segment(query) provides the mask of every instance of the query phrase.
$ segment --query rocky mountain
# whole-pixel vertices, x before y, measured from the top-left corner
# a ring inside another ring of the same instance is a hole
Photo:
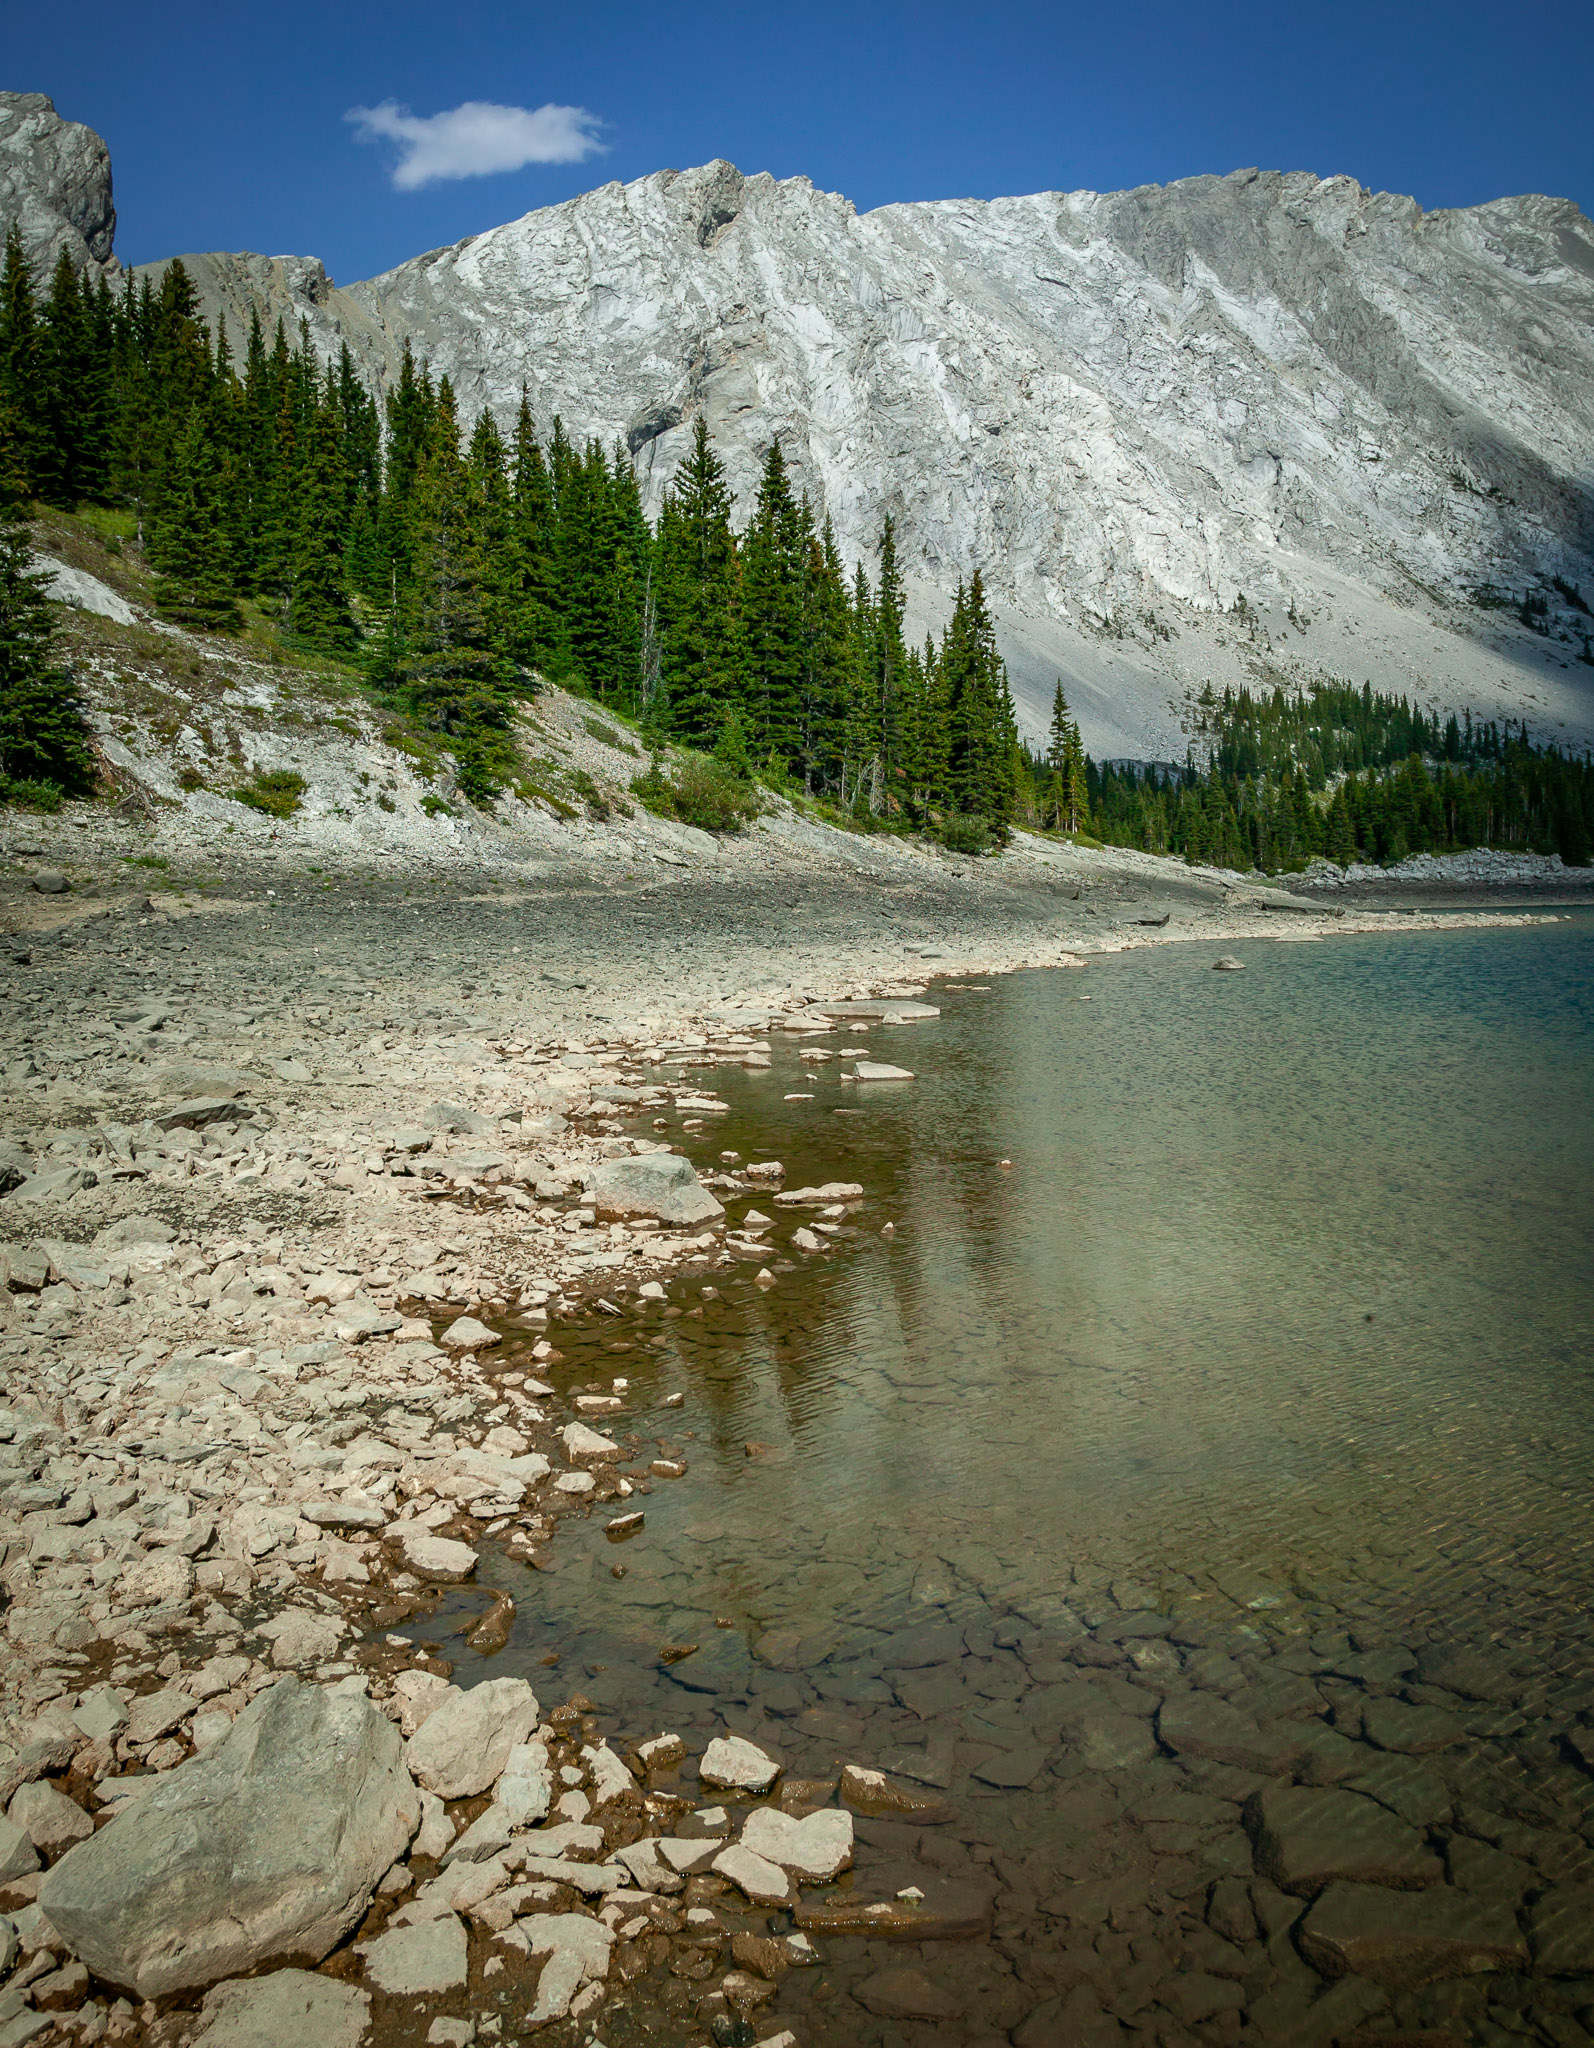
[[[921,628],[943,619],[955,584],[979,565],[994,591],[1022,714],[1037,729],[1061,674],[1096,753],[1182,755],[1180,704],[1191,688],[1337,674],[1594,738],[1594,666],[1582,659],[1594,596],[1594,227],[1570,201],[1528,196],[1443,213],[1336,178],[1248,171],[1132,191],[893,205],[860,216],[844,198],[721,163],[604,187],[340,289],[313,258],[186,255],[206,308],[240,343],[251,311],[304,323],[323,350],[345,342],[375,384],[392,378],[406,342],[454,381],[467,419],[486,405],[507,421],[525,385],[540,423],[627,444],[655,506],[702,412],[747,506],[767,442],[779,433],[797,479],[832,516],[845,553],[868,561],[883,513],[896,516]]]
[[[63,120],[44,94],[0,92],[0,234],[15,222],[35,274],[48,277],[64,247],[76,268],[97,275],[119,269],[112,247],[116,222],[109,151],[102,139],[87,126]]]

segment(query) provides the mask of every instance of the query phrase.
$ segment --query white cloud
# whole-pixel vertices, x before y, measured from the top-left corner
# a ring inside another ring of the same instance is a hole
[[[599,119],[584,109],[548,103],[534,110],[473,100],[423,119],[391,99],[376,106],[351,108],[344,118],[356,125],[359,141],[394,141],[402,152],[391,176],[397,190],[414,190],[435,182],[490,175],[519,169],[530,163],[579,163],[604,148],[598,138]]]

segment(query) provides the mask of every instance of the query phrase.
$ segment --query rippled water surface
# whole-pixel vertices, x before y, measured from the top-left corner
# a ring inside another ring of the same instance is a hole
[[[1177,945],[940,994],[939,1021],[811,1042],[911,1066],[914,1082],[855,1087],[778,1036],[770,1073],[717,1072],[730,1111],[687,1140],[704,1166],[724,1148],[786,1162],[786,1182],[859,1181],[866,1191],[827,1258],[797,1258],[761,1291],[752,1261],[672,1286],[672,1312],[556,1325],[561,1389],[628,1377],[626,1430],[687,1457],[687,1478],[652,1484],[643,1534],[617,1549],[595,1515],[562,1528],[548,1573],[509,1572],[522,1613],[506,1658],[532,1676],[556,1647],[560,1686],[585,1691],[624,1734],[745,1728],[778,1749],[795,1776],[884,1761],[955,1811],[937,1828],[863,1822],[855,1888],[919,1866],[994,1900],[989,1938],[890,1951],[958,2006],[961,2018],[895,2018],[853,1995],[884,1966],[879,1943],[837,1942],[827,1969],[789,1980],[779,2009],[808,2041],[1214,2039],[1305,2041],[1446,2025],[1456,2040],[1589,2040],[1594,1958],[1546,1933],[1554,1900],[1594,1909],[1594,1784],[1590,1587],[1593,1583],[1594,918],[1520,928],[1249,945],[1244,974],[1213,973],[1208,948]],[[1293,1779],[1378,1805],[1430,1855],[1441,1908],[1478,1910],[1469,1966],[1379,1962],[1320,1935],[1350,1887],[1283,1877],[1244,1800]],[[1301,1751],[1281,1772],[1201,1736],[1159,1739],[1158,1701],[1223,1704]],[[787,1256],[796,1218],[759,1194],[726,1200],[776,1216],[771,1251]]]

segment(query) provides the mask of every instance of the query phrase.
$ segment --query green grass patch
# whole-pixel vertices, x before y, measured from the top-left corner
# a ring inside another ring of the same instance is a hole
[[[293,771],[279,770],[257,775],[249,785],[228,793],[233,799],[263,814],[286,821],[298,810],[308,785],[304,777]]]

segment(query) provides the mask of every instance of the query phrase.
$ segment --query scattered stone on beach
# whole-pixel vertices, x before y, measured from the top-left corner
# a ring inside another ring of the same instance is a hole
[[[768,1791],[780,1774],[781,1764],[749,1739],[733,1735],[714,1738],[708,1745],[698,1767],[698,1776],[703,1783],[717,1788],[762,1793]]]
[[[453,1539],[438,1537],[419,1531],[404,1530],[392,1539],[407,1569],[421,1579],[443,1584],[463,1582],[473,1574],[479,1561],[478,1553],[468,1545]]]

